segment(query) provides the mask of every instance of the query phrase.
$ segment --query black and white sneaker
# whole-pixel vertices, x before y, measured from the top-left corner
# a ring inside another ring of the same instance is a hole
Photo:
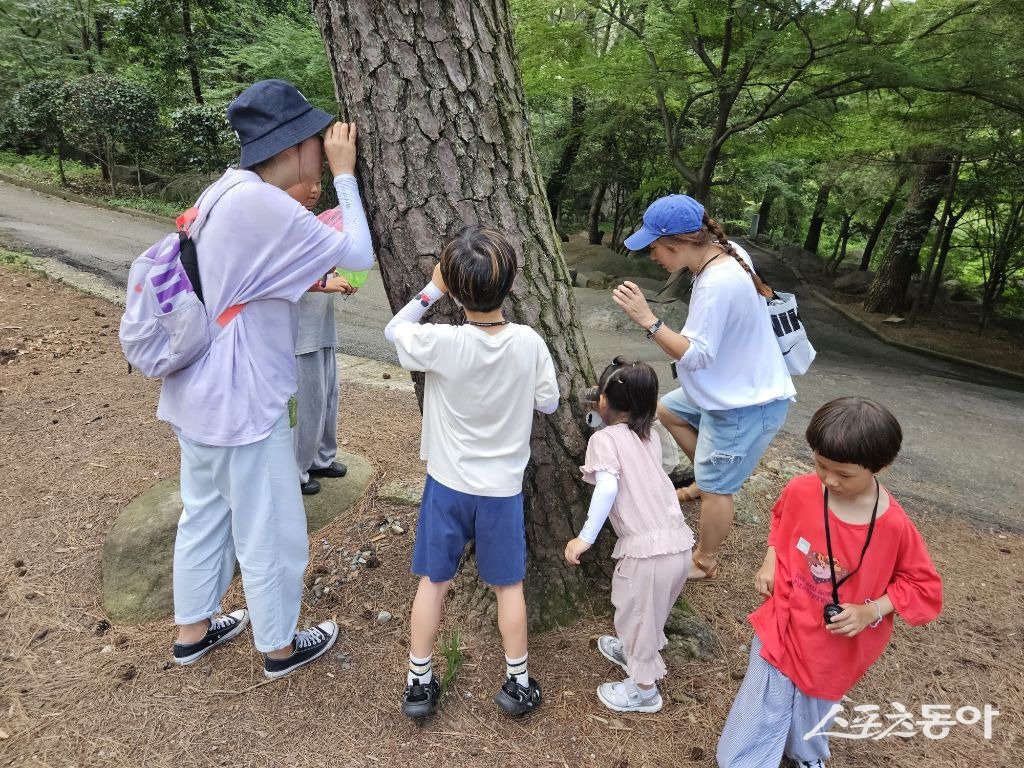
[[[411,718],[421,718],[429,716],[435,711],[440,695],[440,685],[435,675],[428,684],[421,684],[417,677],[413,683],[407,686],[403,695],[402,706],[402,713]]]
[[[495,703],[508,714],[514,716],[519,716],[532,711],[540,705],[542,696],[540,686],[531,676],[528,680],[528,687],[524,687],[510,677],[506,681],[494,699]]]
[[[315,626],[297,633],[293,641],[294,651],[290,656],[280,659],[275,659],[265,656],[265,676],[270,679],[276,679],[287,675],[297,669],[317,659],[329,650],[334,644],[338,637],[338,626],[332,621],[325,621]]]
[[[174,662],[179,665],[190,665],[218,646],[229,641],[241,633],[249,623],[249,615],[247,610],[243,609],[211,619],[210,624],[205,636],[199,641],[189,644],[174,643],[172,652]]]

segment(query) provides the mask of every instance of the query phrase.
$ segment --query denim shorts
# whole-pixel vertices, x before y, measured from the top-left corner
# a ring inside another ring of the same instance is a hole
[[[525,576],[526,548],[523,501],[523,493],[510,497],[491,497],[468,494],[447,487],[427,475],[419,514],[411,569],[413,574],[427,577],[433,582],[443,582],[454,578],[467,543],[475,539],[478,571],[481,579],[491,586],[509,586],[522,582]]]
[[[679,388],[661,397],[661,404],[674,415],[686,421],[697,430],[698,436],[693,464],[697,488],[703,492],[727,495],[736,493],[753,471],[772,439],[782,426],[786,418],[791,402],[787,399],[775,400],[762,404],[717,411],[702,410],[687,402],[683,389]]]

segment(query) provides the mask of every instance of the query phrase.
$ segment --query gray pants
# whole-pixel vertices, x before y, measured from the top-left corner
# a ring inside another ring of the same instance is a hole
[[[802,764],[823,765],[830,756],[826,735],[817,735],[807,739],[803,738],[828,715],[835,702],[806,696],[782,673],[759,655],[763,644],[754,634],[747,671],[726,721],[717,749],[717,760],[720,768],[762,768],[778,766],[784,755]],[[817,730],[821,733],[830,729],[831,721]]]
[[[316,351],[296,356],[298,388],[297,393],[297,423],[294,432],[294,448],[301,483],[309,481],[309,469],[327,467],[335,460],[337,452],[337,431],[339,400],[338,372],[335,347],[324,347]]]

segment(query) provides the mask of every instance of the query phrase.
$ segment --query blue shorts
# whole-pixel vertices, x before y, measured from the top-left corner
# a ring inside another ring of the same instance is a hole
[[[774,400],[767,403],[719,411],[702,410],[688,403],[682,389],[678,388],[662,397],[660,402],[669,412],[692,425],[699,432],[693,463],[697,488],[703,492],[726,495],[736,494],[753,471],[772,439],[784,423],[790,406],[789,399]]]
[[[444,582],[454,578],[467,543],[475,538],[477,567],[481,579],[491,586],[511,586],[524,580],[526,565],[526,543],[522,492],[511,497],[491,497],[468,494],[448,488],[427,475],[419,514],[411,570],[413,574],[427,577],[433,582]]]

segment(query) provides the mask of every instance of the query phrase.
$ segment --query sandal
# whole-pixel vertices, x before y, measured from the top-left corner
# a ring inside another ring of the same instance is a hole
[[[706,563],[695,554],[691,554],[692,567],[686,581],[704,582],[716,580],[718,568],[717,560],[715,565],[709,568]],[[695,578],[692,576],[694,567],[704,574],[703,577]]]
[[[693,483],[683,488],[677,489],[676,494],[680,503],[685,503],[698,501],[702,495],[695,483]]]

